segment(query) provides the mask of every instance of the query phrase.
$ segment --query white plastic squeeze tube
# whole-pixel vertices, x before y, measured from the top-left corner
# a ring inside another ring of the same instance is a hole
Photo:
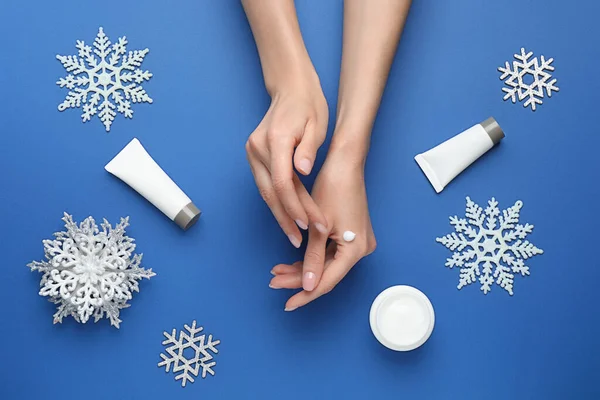
[[[134,139],[105,166],[105,170],[122,180],[144,197],[185,231],[199,219],[201,212],[190,199],[161,168],[152,158],[137,139]]]
[[[441,192],[447,184],[471,164],[504,138],[504,133],[494,118],[491,117],[486,120],[451,138],[428,151],[416,156],[415,160],[437,193]]]

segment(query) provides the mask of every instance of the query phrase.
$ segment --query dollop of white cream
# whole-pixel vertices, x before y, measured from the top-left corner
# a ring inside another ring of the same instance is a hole
[[[344,241],[348,242],[352,242],[355,239],[356,235],[354,232],[350,231],[346,231],[343,233],[343,237]]]

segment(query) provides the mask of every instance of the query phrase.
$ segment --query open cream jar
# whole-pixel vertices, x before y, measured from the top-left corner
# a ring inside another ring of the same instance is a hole
[[[379,342],[390,349],[397,351],[409,351],[417,348],[427,341],[433,330],[435,322],[435,316],[432,304],[425,294],[411,286],[400,285],[388,288],[379,294],[372,304],[370,312],[370,324],[372,332]]]

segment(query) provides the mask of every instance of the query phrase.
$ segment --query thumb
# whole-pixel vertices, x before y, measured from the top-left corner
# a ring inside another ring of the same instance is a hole
[[[321,128],[316,120],[310,120],[306,126],[302,138],[295,151],[294,160],[295,167],[302,175],[309,175],[314,165],[317,151],[322,144],[325,138],[325,130]]]

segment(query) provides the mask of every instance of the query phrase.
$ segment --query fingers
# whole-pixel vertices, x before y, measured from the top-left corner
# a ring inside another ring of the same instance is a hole
[[[270,175],[271,182],[267,191],[261,191],[264,197],[273,195],[278,199],[284,210],[295,224],[303,230],[307,230],[310,223],[321,232],[327,232],[327,221],[298,178],[294,170],[293,157],[298,161],[296,165],[304,166],[298,169],[307,175],[312,169],[318,148],[323,142],[326,135],[327,121],[325,117],[325,123],[319,123],[316,118],[309,118],[308,122],[297,121],[284,125],[278,124],[279,128],[271,126],[266,128],[260,126],[250,135],[246,147],[249,160],[253,160],[252,164],[262,163]],[[257,167],[253,167],[253,172],[257,181]],[[286,235],[291,233],[286,229]],[[294,157],[295,149],[297,153]]]
[[[304,175],[309,175],[314,165],[317,152],[324,140],[326,135],[326,123],[324,128],[315,120],[309,120],[306,126],[301,140],[296,149],[294,157],[294,164],[297,170]]]
[[[292,137],[278,137],[270,143],[270,152],[271,154],[270,167],[273,188],[288,215],[292,218],[301,229],[308,230],[308,217],[298,197],[293,180],[294,174],[292,163],[292,158],[294,150],[294,143]]]
[[[318,285],[323,273],[325,261],[327,242],[328,235],[320,232],[315,228],[311,226],[308,238],[308,242],[303,264],[302,275],[302,286],[304,290],[309,292],[314,290]]]
[[[291,273],[289,274],[277,275],[270,281],[269,287],[273,289],[283,289],[281,288],[290,289],[298,289],[302,288],[302,277],[301,273]]]
[[[292,244],[297,248],[301,247],[302,240],[302,236],[295,222],[290,217],[279,200],[271,183],[271,177],[266,167],[250,152],[248,152],[248,158],[254,178],[262,198],[267,204],[281,228],[285,233]]]
[[[351,252],[343,252],[338,249],[338,251],[335,258],[324,272],[318,285],[314,290],[310,291],[305,290],[298,293],[291,297],[286,304],[285,309],[287,311],[292,311],[307,304],[321,296],[330,292],[343,278],[359,259]]]
[[[274,275],[279,275],[296,273],[300,276],[301,276],[302,268],[302,261],[298,261],[292,265],[286,264],[280,264],[275,266],[270,272]]]
[[[302,275],[303,261],[298,261],[291,265],[287,264],[278,264],[271,270],[271,274],[277,276],[277,275],[292,274],[297,274],[301,278]],[[325,269],[327,268],[333,259],[334,254],[336,253],[337,245],[336,243],[332,242],[327,248],[326,254]]]
[[[296,174],[294,174],[293,182],[294,182],[296,192],[303,207],[308,217],[309,223],[317,229],[322,234],[327,234],[329,233],[327,220],[322,212],[308,192],[305,187]]]

